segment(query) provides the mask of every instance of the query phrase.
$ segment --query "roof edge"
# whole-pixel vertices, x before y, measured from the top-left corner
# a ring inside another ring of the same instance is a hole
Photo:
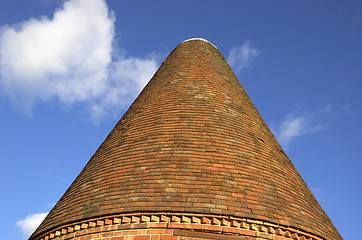
[[[203,41],[208,43],[215,47],[217,50],[218,48],[216,46],[207,40],[203,38],[189,38],[191,39],[187,39],[182,42],[182,43],[190,41],[196,41],[194,40],[199,41]]]

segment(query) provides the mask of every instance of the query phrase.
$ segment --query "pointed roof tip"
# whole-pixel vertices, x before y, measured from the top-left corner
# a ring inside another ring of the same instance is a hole
[[[207,40],[203,38],[189,38],[191,39],[187,39],[182,42],[183,43],[190,41],[203,41],[208,43],[215,47],[217,50],[218,48],[216,46]]]

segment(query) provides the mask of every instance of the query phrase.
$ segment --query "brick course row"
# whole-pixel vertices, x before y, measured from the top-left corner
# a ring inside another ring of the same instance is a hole
[[[267,222],[250,219],[244,219],[226,216],[178,213],[169,214],[164,213],[127,214],[108,218],[91,219],[87,221],[81,222],[65,227],[60,228],[44,235],[38,238],[42,240],[55,240],[76,239],[80,240],[93,239],[128,239],[132,240],[143,239],[177,239],[182,239],[182,236],[189,236],[210,237],[207,233],[212,233],[215,238],[220,239],[225,239],[219,234],[225,234],[236,237],[241,236],[248,236],[261,239],[276,239],[315,240],[320,240],[324,239],[314,235],[300,230]]]

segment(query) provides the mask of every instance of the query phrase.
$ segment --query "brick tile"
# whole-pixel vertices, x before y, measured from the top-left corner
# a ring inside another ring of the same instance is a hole
[[[150,240],[150,236],[148,235],[143,235],[139,236],[134,236],[134,240]]]
[[[256,232],[251,230],[245,229],[240,229],[239,231],[240,235],[251,236],[256,236]]]
[[[157,223],[151,222],[149,225],[150,228],[167,228],[167,223],[163,222],[161,223]]]
[[[160,238],[160,240],[178,240],[178,237],[177,236],[169,235],[162,235]]]
[[[221,226],[213,225],[205,225],[204,228],[205,230],[210,231],[214,231],[221,232],[222,228]]]

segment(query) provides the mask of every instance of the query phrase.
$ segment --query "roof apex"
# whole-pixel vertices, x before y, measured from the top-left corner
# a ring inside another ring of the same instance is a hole
[[[194,41],[203,41],[208,43],[215,47],[217,50],[217,47],[213,44],[207,40],[203,38],[189,38],[191,39],[187,39],[182,42],[185,43],[183,42]]]

